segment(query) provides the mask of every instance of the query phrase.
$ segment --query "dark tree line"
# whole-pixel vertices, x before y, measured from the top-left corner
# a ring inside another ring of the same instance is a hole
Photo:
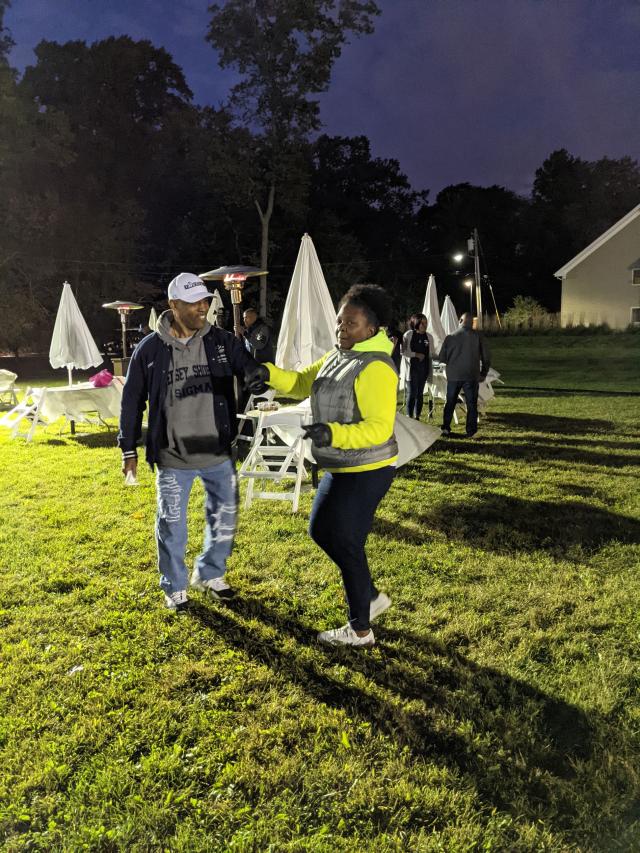
[[[440,296],[449,293],[460,310],[466,295],[450,258],[476,227],[480,233],[484,259],[501,311],[519,294],[533,296],[552,309],[558,308],[560,288],[552,273],[640,200],[640,169],[632,159],[584,161],[563,150],[553,152],[537,170],[531,196],[525,199],[500,186],[449,185],[430,203],[427,191],[413,189],[397,161],[373,157],[367,137],[342,138],[320,135],[317,105],[309,95],[327,89],[332,64],[346,42],[346,34],[370,32],[376,4],[349,0],[341,4],[344,20],[330,14],[335,3],[292,4],[277,0],[261,4],[269,13],[244,35],[259,44],[260,28],[281,26],[280,50],[267,57],[255,52],[228,107],[217,109],[195,105],[182,71],[164,49],[126,37],[110,38],[93,44],[40,42],[35,63],[20,76],[9,66],[10,36],[1,24],[8,0],[0,0],[0,313],[0,350],[48,342],[63,281],[68,278],[93,329],[105,340],[117,319],[99,306],[118,297],[159,302],[168,280],[179,270],[201,271],[226,263],[268,264],[268,310],[277,321],[303,232],[311,233],[334,297],[356,280],[382,283],[394,296],[399,320],[421,306],[428,274],[436,274]],[[222,45],[248,3],[243,0],[212,6],[211,43]],[[287,69],[287,57],[307,84],[299,91]],[[268,78],[271,59],[280,74],[276,88]],[[330,42],[316,38],[323,30],[334,34]],[[303,8],[314,20],[294,17]],[[290,40],[287,27],[304,35]],[[234,61],[221,52],[222,64]]]

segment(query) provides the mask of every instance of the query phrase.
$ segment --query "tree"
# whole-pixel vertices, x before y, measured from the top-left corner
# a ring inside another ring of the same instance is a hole
[[[159,250],[166,253],[168,224],[174,224],[179,178],[176,174],[184,159],[179,150],[198,120],[184,76],[167,52],[147,42],[124,37],[107,39],[91,45],[78,41],[60,44],[43,41],[36,48],[37,65],[28,68],[18,86],[19,96],[33,108],[43,122],[54,116],[62,117],[68,129],[72,158],[41,178],[41,187],[57,200],[56,217],[46,230],[47,240],[38,247],[43,258],[58,258],[87,305],[94,308],[122,293],[123,281],[132,286]],[[107,313],[99,311],[97,315],[105,325],[110,322]]]
[[[638,203],[640,196],[640,171],[637,162],[626,156],[618,160],[606,158],[591,162],[572,156],[564,148],[551,153],[536,172],[530,206],[527,216],[526,239],[524,245],[523,263],[530,281],[530,290],[556,311],[560,301],[560,287],[553,273],[600,235]]]
[[[432,270],[443,283],[442,293],[448,292],[455,304],[462,308],[460,278],[452,278],[452,257],[455,252],[466,249],[467,241],[475,227],[479,231],[481,254],[481,273],[489,275],[498,302],[503,308],[521,287],[521,248],[524,238],[524,216],[528,203],[512,191],[499,186],[481,187],[463,183],[446,187],[437,195],[435,204],[423,212],[424,226],[428,233],[429,247],[433,255]],[[466,270],[471,271],[471,259]],[[489,307],[485,301],[485,309]]]
[[[252,198],[261,223],[260,265],[267,269],[269,255],[269,227],[276,203],[276,191],[292,169],[300,167],[299,150],[311,132],[320,129],[318,95],[328,89],[333,66],[350,34],[358,35],[373,32],[372,19],[380,12],[374,0],[227,0],[210,6],[211,18],[207,39],[216,50],[220,67],[236,69],[241,79],[231,90],[230,104],[246,125],[259,132],[258,157],[265,165]],[[266,313],[266,282],[262,281],[259,310]]]
[[[369,140],[365,137],[331,137],[324,135],[317,140],[313,150],[313,171],[309,227],[322,258],[335,265],[331,276],[335,295],[357,280],[381,282],[394,293],[397,310],[406,313],[413,295],[411,285],[416,280],[416,269],[424,268],[424,243],[419,230],[415,212],[426,202],[426,194],[413,191],[397,160],[372,157]]]

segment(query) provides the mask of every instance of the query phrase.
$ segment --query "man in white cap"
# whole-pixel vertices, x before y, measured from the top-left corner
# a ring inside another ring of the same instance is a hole
[[[232,446],[237,433],[234,376],[243,379],[258,366],[241,341],[229,332],[209,324],[206,317],[212,295],[199,277],[190,273],[181,273],[170,282],[168,289],[169,310],[161,314],[155,331],[142,340],[132,354],[123,391],[118,444],[122,451],[124,475],[135,477],[137,469],[137,446],[141,440],[143,414],[148,401],[148,426],[146,438],[146,459],[150,466],[157,469],[157,514],[155,527],[161,587],[165,595],[166,606],[172,611],[183,612],[188,608],[188,574],[184,560],[187,538],[187,505],[194,479],[200,476],[205,490],[205,533],[202,553],[196,559],[190,585],[217,600],[228,600],[235,594],[225,579],[226,564],[232,550],[236,526],[238,495],[235,467],[231,458]]]

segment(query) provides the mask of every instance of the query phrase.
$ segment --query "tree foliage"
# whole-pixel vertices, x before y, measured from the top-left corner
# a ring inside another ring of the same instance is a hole
[[[261,227],[260,264],[266,270],[269,260],[270,225],[277,201],[292,174],[296,175],[298,184],[304,183],[300,150],[308,142],[309,134],[320,128],[318,95],[327,89],[334,64],[351,34],[359,35],[373,32],[373,19],[380,11],[373,0],[227,0],[210,6],[211,18],[207,39],[216,50],[221,67],[235,69],[240,79],[231,89],[230,104],[245,124],[258,134],[258,148],[263,167],[254,184],[253,202],[257,211]],[[261,311],[266,310],[266,278],[261,278]]]
[[[207,39],[217,51],[220,65],[237,71],[241,79],[231,89],[231,102],[239,111],[246,123],[279,143],[295,143],[320,127],[318,99],[314,96],[327,90],[333,65],[340,56],[344,45],[351,34],[365,34],[373,32],[373,18],[380,12],[374,0],[228,0],[209,7],[212,14]]]

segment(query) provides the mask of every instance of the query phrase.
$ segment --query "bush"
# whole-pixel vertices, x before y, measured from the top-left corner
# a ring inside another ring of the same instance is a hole
[[[532,297],[516,296],[514,299],[513,307],[508,309],[504,314],[503,321],[506,326],[513,326],[517,328],[530,328],[536,326],[540,327],[549,325],[551,316],[547,310],[536,300]]]

